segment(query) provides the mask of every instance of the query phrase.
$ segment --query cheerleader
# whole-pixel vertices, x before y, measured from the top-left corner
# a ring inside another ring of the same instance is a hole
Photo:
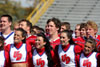
[[[6,46],[6,48],[8,51],[10,56],[11,64],[12,67],[30,67],[29,64],[30,66],[29,61],[31,57],[31,46],[25,43],[23,43],[23,41],[26,37],[27,34],[26,31],[21,28],[17,28],[19,29],[16,29],[14,36],[14,44],[9,44],[11,45]],[[24,40],[24,42],[25,42],[25,41]]]
[[[95,39],[91,38],[87,39],[87,40],[84,47],[83,53],[81,53],[79,61],[79,67],[100,67],[99,63],[100,65],[100,53],[94,52],[96,46],[96,42]]]
[[[59,62],[61,65],[61,67],[77,67],[78,63],[77,65],[77,59],[78,61],[77,56],[80,56],[77,54],[80,54],[82,50],[82,49],[79,45],[75,45],[75,44],[72,39],[72,33],[70,31],[66,30],[65,30],[61,32],[60,37],[61,44],[57,46],[56,45],[55,51],[57,56],[59,60]]]
[[[60,67],[58,66],[57,65],[56,60],[57,62],[55,55],[55,54],[51,46],[50,45],[49,41],[46,37],[44,33],[39,33],[41,34],[37,34],[36,42],[35,43],[35,47],[36,47],[33,51],[32,57],[33,63],[33,67]]]

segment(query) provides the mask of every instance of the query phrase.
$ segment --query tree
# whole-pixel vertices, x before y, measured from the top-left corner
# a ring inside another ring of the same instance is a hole
[[[11,15],[13,17],[14,21],[19,20],[23,18],[25,18],[30,14],[33,9],[33,7],[25,8],[21,7],[20,2],[19,3],[17,2],[11,2],[7,0],[4,0],[7,2],[0,4],[0,15],[7,14]]]

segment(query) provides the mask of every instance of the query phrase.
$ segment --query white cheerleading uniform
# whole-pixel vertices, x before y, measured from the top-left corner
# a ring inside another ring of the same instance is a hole
[[[48,67],[48,63],[47,56],[45,52],[41,55],[38,54],[36,50],[36,48],[33,52],[33,54],[32,58],[34,67]]]
[[[5,45],[12,44],[14,43],[14,32],[9,33],[11,34],[5,35],[0,32],[0,36],[3,36],[5,39],[4,43],[5,41]]]
[[[11,44],[10,49],[10,55],[11,63],[22,62],[26,62],[26,58],[27,54],[26,44],[22,44],[20,47],[21,48],[17,48],[13,45],[15,44]]]
[[[4,50],[2,51],[0,51],[0,67],[4,67],[5,65],[5,55]]]
[[[90,55],[91,56],[86,57],[83,52],[80,56],[80,60],[79,61],[80,67],[97,67],[97,61],[96,54],[98,53],[94,52]]]
[[[74,45],[70,45],[68,49],[66,50],[68,51],[64,51],[62,48],[62,45],[59,45],[58,48],[58,52],[60,61],[61,67],[75,67],[76,66],[75,62],[75,58]]]

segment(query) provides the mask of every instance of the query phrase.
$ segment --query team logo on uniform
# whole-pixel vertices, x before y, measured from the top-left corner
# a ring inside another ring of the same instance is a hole
[[[65,54],[61,56],[63,62],[66,62],[67,65],[70,61],[70,57]]]

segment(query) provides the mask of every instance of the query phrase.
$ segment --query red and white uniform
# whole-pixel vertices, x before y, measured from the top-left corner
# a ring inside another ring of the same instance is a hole
[[[49,40],[50,42],[50,44],[53,48],[54,50],[57,44],[58,46],[60,43],[60,38],[59,37],[54,40],[53,41]]]
[[[14,43],[14,32],[9,33],[11,34],[5,35],[0,32],[0,36],[3,36],[5,39],[4,43],[5,41],[5,45],[12,44]]]
[[[36,50],[36,48],[33,53],[33,58],[32,56],[33,60],[34,67],[48,67],[48,64],[47,55],[44,53],[41,55],[38,54]]]
[[[60,62],[61,66],[62,67],[77,67],[76,60],[77,60],[76,57],[77,59],[77,54],[80,53],[81,53],[82,49],[80,46],[76,45],[76,46],[68,44],[69,45],[64,46],[60,45],[57,47],[56,46],[56,51],[59,57]]]
[[[27,44],[21,42],[17,44],[11,44],[6,46],[5,49],[9,52],[10,56],[11,63],[21,63],[19,62],[24,63],[29,63],[29,61],[31,57],[31,46]]]
[[[3,50],[1,51],[0,52],[0,67],[9,67],[11,66],[7,66],[10,65],[9,62],[9,53]]]
[[[83,53],[81,53],[79,61],[79,66],[82,67],[100,67],[100,53],[99,53],[94,52],[90,53],[86,55]]]
[[[18,48],[14,47],[14,44],[11,44],[10,51],[10,58],[12,63],[21,62],[26,62],[26,58],[27,54],[26,44],[21,44],[23,45],[19,47],[21,48]]]
[[[80,67],[97,67],[97,63],[96,52],[92,52],[94,53],[90,53],[92,54],[87,57],[86,57],[83,52],[80,56],[80,62],[79,60]]]
[[[48,61],[47,56],[45,52],[45,48],[41,48],[43,49],[37,49],[33,50],[32,61],[33,59],[33,66],[36,67],[48,67]],[[56,58],[54,54],[54,51],[52,49],[51,52],[52,58],[54,63],[57,64],[54,62],[57,62]],[[55,64],[54,66],[56,67]]]

